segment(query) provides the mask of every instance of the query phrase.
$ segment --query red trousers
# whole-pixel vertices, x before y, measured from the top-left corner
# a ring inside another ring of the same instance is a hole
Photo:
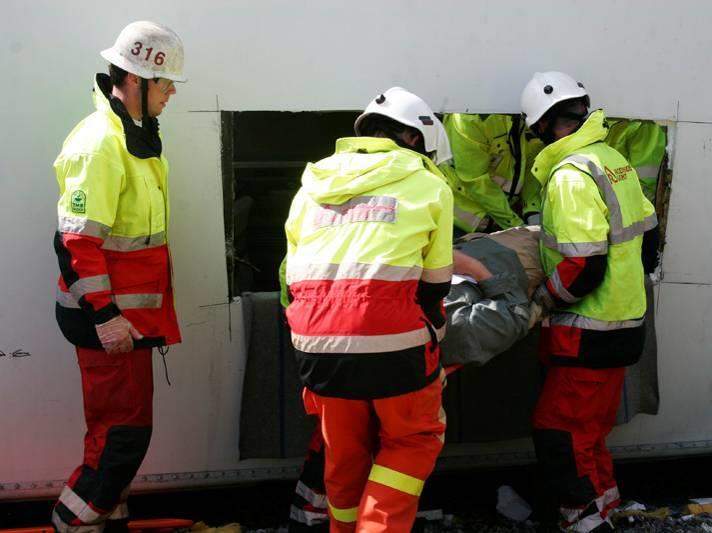
[[[129,516],[125,503],[129,486],[142,462],[149,445],[152,427],[152,411],[153,381],[151,349],[138,349],[128,353],[109,355],[104,351],[77,347],[77,354],[81,374],[85,417],[87,429],[84,439],[84,462],[73,472],[60,496],[53,513],[53,524],[60,533],[79,533],[96,530],[95,526],[109,519],[124,520]]]
[[[604,441],[614,426],[625,375],[625,368],[593,369],[555,366],[548,369],[545,382],[534,412],[534,442],[542,477],[547,480],[548,488],[558,503],[565,528],[582,520],[588,525],[575,526],[577,531],[589,531],[606,520],[608,510],[619,503],[618,489],[614,475],[612,458]]]
[[[443,444],[445,427],[445,416],[441,403],[442,384],[439,379],[422,390],[398,396],[373,400],[353,400],[320,396],[306,389],[303,394],[306,413],[318,415],[325,445],[325,481],[330,519],[330,532],[410,532],[415,519],[419,497],[425,480],[431,473]]]

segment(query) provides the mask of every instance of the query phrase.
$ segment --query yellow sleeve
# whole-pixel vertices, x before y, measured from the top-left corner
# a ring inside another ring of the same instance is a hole
[[[453,153],[454,167],[463,190],[459,191],[480,205],[483,209],[498,225],[504,229],[522,224],[521,218],[512,210],[506,194],[499,185],[492,181],[489,171],[490,161],[490,140],[483,130],[465,119],[466,115],[454,114],[448,116],[445,122],[446,129]]]

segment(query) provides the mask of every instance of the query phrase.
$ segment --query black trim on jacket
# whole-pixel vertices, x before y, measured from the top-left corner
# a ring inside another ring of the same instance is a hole
[[[79,347],[101,350],[103,349],[96,332],[95,326],[88,318],[86,313],[81,309],[64,307],[56,303],[55,308],[56,319],[62,333],[67,340],[72,344]],[[141,339],[133,340],[134,349],[158,347],[166,345],[166,341],[165,337],[149,337],[145,336]]]
[[[309,353],[295,350],[300,378],[307,388],[320,395],[350,399],[374,399],[390,397],[417,391],[425,387],[438,378],[440,371],[439,363],[431,374],[426,375],[426,346],[420,346],[388,353],[347,354],[331,354]]]
[[[603,282],[607,268],[608,262],[608,257],[606,253],[605,255],[597,255],[584,258],[584,265],[583,267],[567,289],[570,294],[575,297],[581,298],[593,291]]]
[[[135,124],[132,118],[121,100],[112,95],[112,86],[110,78],[107,74],[97,74],[96,80],[98,85],[109,102],[113,112],[121,119],[125,135],[127,149],[129,153],[140,159],[147,159],[153,157],[160,157],[162,150],[162,143],[159,133],[159,125],[158,120],[154,117],[143,118],[148,121],[148,128],[144,128]]]
[[[557,366],[567,366],[589,368],[594,369],[623,367],[633,365],[639,361],[643,351],[646,331],[645,323],[638,327],[604,331],[582,329],[578,353],[577,357],[551,355],[551,363]]]
[[[451,282],[433,283],[427,282],[420,280],[418,284],[416,295],[416,301],[420,306],[430,323],[438,329],[442,327],[445,323],[446,319],[442,305],[443,298],[449,293]]]

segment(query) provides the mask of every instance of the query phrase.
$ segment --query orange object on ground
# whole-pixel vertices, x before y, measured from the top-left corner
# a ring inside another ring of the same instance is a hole
[[[193,521],[186,519],[177,519],[163,518],[161,519],[133,520],[128,523],[129,530],[133,532],[143,532],[147,531],[156,532],[170,532],[176,529],[189,528],[193,525]]]
[[[163,532],[171,532],[177,529],[186,528],[190,528],[194,522],[187,519],[178,519],[163,518],[159,519],[153,519],[129,521],[128,526],[130,531],[135,533],[146,532],[162,533]],[[44,526],[9,529],[0,529],[0,533],[54,533],[53,527],[50,525]]]

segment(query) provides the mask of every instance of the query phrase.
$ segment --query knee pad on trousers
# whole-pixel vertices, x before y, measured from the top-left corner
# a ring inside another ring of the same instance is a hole
[[[546,481],[547,489],[553,493],[560,504],[582,506],[587,504],[596,498],[596,492],[592,483],[588,476],[578,477],[575,453],[571,434],[565,431],[550,429],[535,429],[532,434],[537,460],[542,471],[541,475]]]
[[[152,432],[152,427],[113,426],[107,431],[106,445],[100,457],[98,465],[98,471],[103,478],[102,481],[105,489],[99,497],[106,495],[111,501],[95,501],[96,505],[102,508],[112,508],[118,501],[121,493],[130,483],[135,476],[145,456],[149,446]]]

